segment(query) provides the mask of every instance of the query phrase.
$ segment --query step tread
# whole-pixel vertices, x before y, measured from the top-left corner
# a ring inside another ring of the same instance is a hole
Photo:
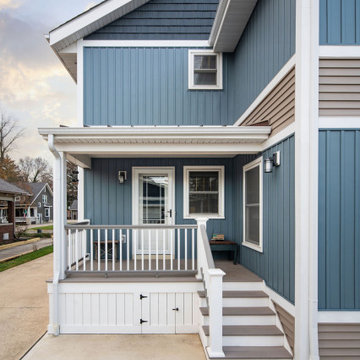
[[[237,316],[235,315],[244,316],[250,315],[255,316],[266,316],[275,315],[275,312],[268,307],[223,307],[223,315],[226,316]],[[200,307],[200,310],[203,316],[208,316],[209,314],[209,308],[207,307]]]
[[[247,347],[233,346],[224,346],[223,349],[225,356],[221,358],[221,359],[292,359],[291,355],[284,347],[258,346]],[[209,358],[212,359],[220,359],[220,358]]]
[[[237,291],[234,291],[226,290],[224,291],[223,292],[223,298],[268,298],[268,296],[265,292],[256,290],[248,291],[241,290]],[[198,291],[198,293],[201,298],[205,298],[207,295],[205,290],[200,290],[202,291]]]
[[[283,333],[276,326],[272,325],[223,325],[223,336],[283,336]],[[204,324],[203,328],[205,336],[209,336],[209,326]]]

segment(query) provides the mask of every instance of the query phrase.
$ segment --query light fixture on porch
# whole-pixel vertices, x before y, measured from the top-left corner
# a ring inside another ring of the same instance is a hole
[[[276,167],[280,166],[280,151],[275,151],[277,152],[273,153],[272,157],[266,158],[264,161],[265,165],[264,170],[265,168],[265,173],[271,173],[274,165]]]
[[[120,184],[124,183],[127,179],[127,171],[118,171],[118,179]]]

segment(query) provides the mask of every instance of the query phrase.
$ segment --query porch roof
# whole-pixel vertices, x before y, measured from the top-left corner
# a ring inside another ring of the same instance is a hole
[[[39,132],[46,141],[51,136],[58,151],[65,152],[78,166],[90,167],[90,157],[131,157],[140,156],[145,157],[168,156],[233,156],[246,153],[256,153],[262,150],[261,144],[268,139],[271,130],[270,126],[245,126],[241,127],[235,126],[127,126],[97,127],[76,127],[40,128]]]

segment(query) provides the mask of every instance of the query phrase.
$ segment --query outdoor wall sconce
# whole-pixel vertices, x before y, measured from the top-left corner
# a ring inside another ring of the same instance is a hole
[[[118,179],[120,184],[123,184],[127,179],[127,171],[118,171]]]
[[[272,157],[268,158],[266,158],[264,162],[265,164],[265,173],[271,173],[273,169],[273,166],[277,167],[280,166],[280,151],[276,151],[278,152],[273,153]]]

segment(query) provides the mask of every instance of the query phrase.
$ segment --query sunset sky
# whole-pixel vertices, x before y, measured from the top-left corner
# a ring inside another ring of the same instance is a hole
[[[29,156],[33,157],[40,156],[52,160],[46,144],[38,134],[37,127],[53,127],[61,124],[76,125],[76,87],[74,82],[49,46],[44,37],[50,30],[101,1],[79,0],[0,0],[0,108],[7,113],[18,119],[19,125],[25,128],[25,135],[17,144],[16,148],[11,155],[16,160],[22,157]]]

